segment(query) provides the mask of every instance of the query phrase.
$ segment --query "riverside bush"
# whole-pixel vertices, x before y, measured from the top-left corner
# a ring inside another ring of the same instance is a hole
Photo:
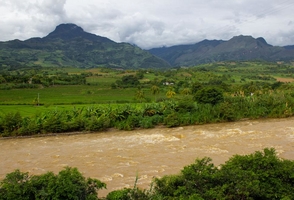
[[[289,160],[283,160],[277,157],[275,150],[266,148],[262,151],[258,151],[249,155],[236,155],[231,158],[224,164],[218,167],[214,166],[209,158],[196,159],[195,163],[184,167],[180,174],[176,175],[169,175],[156,179],[153,194],[157,197],[152,199],[294,199],[294,162]]]
[[[97,179],[87,178],[83,177],[81,173],[75,168],[67,167],[56,175],[54,175],[51,171],[41,175],[35,175],[31,176],[27,173],[20,172],[19,170],[15,170],[14,172],[7,174],[5,178],[0,183],[0,200],[17,200],[50,199],[64,199],[73,200],[77,199],[82,200],[94,200],[98,199],[98,190],[106,188],[106,184],[102,182]]]
[[[79,109],[74,108],[71,110],[53,110],[35,115],[30,118],[23,117],[18,113],[8,113],[0,116],[0,134],[2,137],[11,136],[18,136],[38,134],[55,133],[77,131],[103,131],[113,127],[122,130],[132,130],[136,128],[149,128],[163,124],[169,127],[220,122],[235,121],[244,118],[254,119],[268,117],[288,117],[293,116],[294,98],[289,94],[277,93],[265,94],[247,97],[239,96],[234,97],[226,96],[223,101],[216,104],[204,103],[197,103],[187,99],[173,100],[169,100],[164,102],[147,104],[130,104],[111,106],[95,106],[79,108]]]

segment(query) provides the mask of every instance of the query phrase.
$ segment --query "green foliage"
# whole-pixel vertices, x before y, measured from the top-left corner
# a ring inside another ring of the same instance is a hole
[[[184,167],[184,168],[179,175],[169,175],[155,180],[155,184],[154,193],[166,199],[252,199],[294,199],[294,193],[293,189],[294,183],[294,161],[284,160],[277,157],[274,149],[267,149],[267,148],[262,151],[264,152],[258,151],[252,154],[243,156],[237,155],[231,158],[224,164],[218,168],[213,165],[210,158],[197,159],[194,164]]]
[[[21,126],[22,122],[22,118],[19,112],[12,113],[12,112],[4,115],[1,121],[0,128],[1,126],[0,131],[2,128],[4,136],[5,135],[17,135],[17,131]]]
[[[2,181],[0,183],[0,199],[3,200],[7,199],[8,200],[13,199],[18,200],[27,199],[27,200],[31,199],[32,195],[32,190],[29,181],[30,177],[29,177],[28,173],[24,173],[19,171],[20,170],[15,170],[15,171],[11,173],[6,175],[6,178]]]
[[[151,195],[150,191],[152,190],[152,186],[151,189],[149,191],[145,190],[142,190],[137,187],[138,176],[136,176],[136,178],[134,186],[131,190],[131,188],[125,188],[120,190],[116,190],[109,193],[106,198],[108,200],[147,200],[151,199]]]
[[[245,118],[249,118],[253,119],[263,117],[286,117],[293,116],[294,112],[293,108],[294,104],[294,99],[290,93],[277,92],[250,96],[225,96],[222,101],[217,104],[205,103],[199,103],[192,101],[191,97],[187,97],[174,100],[169,100],[158,103],[133,104],[111,105],[100,105],[85,107],[74,108],[70,110],[58,109],[52,109],[46,112],[41,112],[30,117],[23,117],[18,113],[8,113],[0,116],[0,132],[1,136],[18,136],[38,134],[55,133],[77,131],[103,131],[113,127],[122,130],[132,130],[139,127],[146,128],[151,128],[157,125],[163,124],[169,127],[182,126],[186,125],[233,121]],[[215,94],[215,99],[212,98],[208,99],[215,103],[220,98]],[[222,97],[222,93],[216,92],[218,94]]]
[[[179,115],[178,117],[177,113],[173,112],[169,114],[164,118],[164,124],[168,127],[175,127],[180,125]]]
[[[240,199],[246,197],[250,197],[253,199],[281,199],[286,197],[290,198],[294,197],[293,187],[294,173],[294,162],[292,161],[279,159],[276,154],[274,149],[264,149],[263,152],[258,151],[253,154],[243,156],[237,155],[233,157],[224,165],[222,167],[220,175],[227,184],[223,186],[223,190],[226,195],[229,194],[234,193],[239,196]]]
[[[47,172],[46,174],[30,176],[26,173],[20,172],[19,170],[15,170],[14,172],[7,174],[5,179],[0,182],[0,200],[8,200],[13,199],[17,200],[26,199],[30,200],[35,199],[54,199],[93,200],[98,199],[98,195],[97,191],[101,189],[106,188],[106,184],[96,179],[88,178],[83,177],[81,173],[75,168],[67,167],[56,175],[51,172]]]
[[[180,113],[186,113],[195,112],[197,110],[197,106],[191,99],[185,98],[186,99],[181,99],[177,102],[176,111]]]
[[[140,83],[138,77],[133,75],[125,75],[127,76],[123,76],[121,79],[121,80],[116,81],[117,86],[120,87],[124,88],[129,87],[137,87]]]
[[[223,94],[221,90],[215,87],[206,87],[197,91],[194,96],[194,100],[195,100],[199,103],[210,104],[215,105],[223,101],[224,97],[223,98]]]
[[[17,136],[76,131],[102,131],[112,127],[124,130],[132,130],[139,127],[148,128],[164,124],[169,127],[219,122],[233,121],[245,118],[253,119],[264,117],[291,117],[294,113],[294,105],[293,84],[276,82],[269,76],[291,78],[289,72],[294,72],[293,67],[286,64],[282,64],[258,62],[225,62],[208,64],[192,68],[180,68],[166,71],[148,70],[117,70],[104,67],[89,69],[41,67],[42,66],[27,67],[20,69],[9,66],[5,66],[0,69],[0,75],[2,79],[0,86],[9,87],[13,84],[22,84],[32,80],[39,87],[44,81],[50,83],[47,87],[42,88],[0,90],[1,101],[0,112],[0,136]],[[61,80],[70,83],[81,79],[86,78],[87,84],[73,85],[55,85]],[[41,106],[33,106],[32,100],[37,98],[39,93]],[[110,89],[112,84],[117,81],[116,89]],[[175,83],[168,86],[162,83]],[[149,103],[153,97],[155,102]],[[143,74],[144,79],[139,81]]]

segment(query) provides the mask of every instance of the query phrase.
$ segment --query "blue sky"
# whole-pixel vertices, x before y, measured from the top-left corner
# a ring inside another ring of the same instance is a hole
[[[74,23],[88,32],[107,37],[117,42],[128,42],[137,45],[142,48],[147,49],[154,47],[169,46],[181,44],[192,44],[207,39],[219,39],[226,40],[238,35],[250,35],[254,37],[264,37],[268,43],[279,46],[290,45],[294,45],[294,0],[288,0],[181,0],[87,0],[0,0],[0,41],[5,41],[15,39],[24,40],[33,37],[44,37],[58,25],[62,23]]]

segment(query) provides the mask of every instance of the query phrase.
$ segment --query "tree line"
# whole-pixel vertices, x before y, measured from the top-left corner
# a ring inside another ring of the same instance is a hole
[[[85,73],[83,74],[69,74],[65,72],[63,73],[58,73],[53,75],[46,73],[36,73],[35,71],[31,73],[20,73],[19,71],[9,72],[7,71],[3,72],[4,71],[0,72],[0,89],[7,89],[28,88],[37,88],[41,85],[45,87],[57,85],[81,85],[86,84],[86,79],[90,74]]]

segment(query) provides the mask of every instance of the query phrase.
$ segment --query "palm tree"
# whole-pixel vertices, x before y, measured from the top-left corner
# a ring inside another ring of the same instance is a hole
[[[174,91],[172,87],[170,87],[166,94],[167,98],[169,98],[169,99],[173,97],[176,93]]]
[[[154,85],[151,87],[151,91],[152,93],[155,97],[154,101],[156,101],[156,94],[157,94],[160,92],[160,88],[158,86]]]
[[[181,92],[182,94],[187,95],[191,94],[191,89],[189,88],[184,88]]]
[[[139,89],[136,91],[136,100],[137,98],[140,102],[141,103],[143,99],[145,99],[144,93],[142,89],[141,88],[137,88]]]

